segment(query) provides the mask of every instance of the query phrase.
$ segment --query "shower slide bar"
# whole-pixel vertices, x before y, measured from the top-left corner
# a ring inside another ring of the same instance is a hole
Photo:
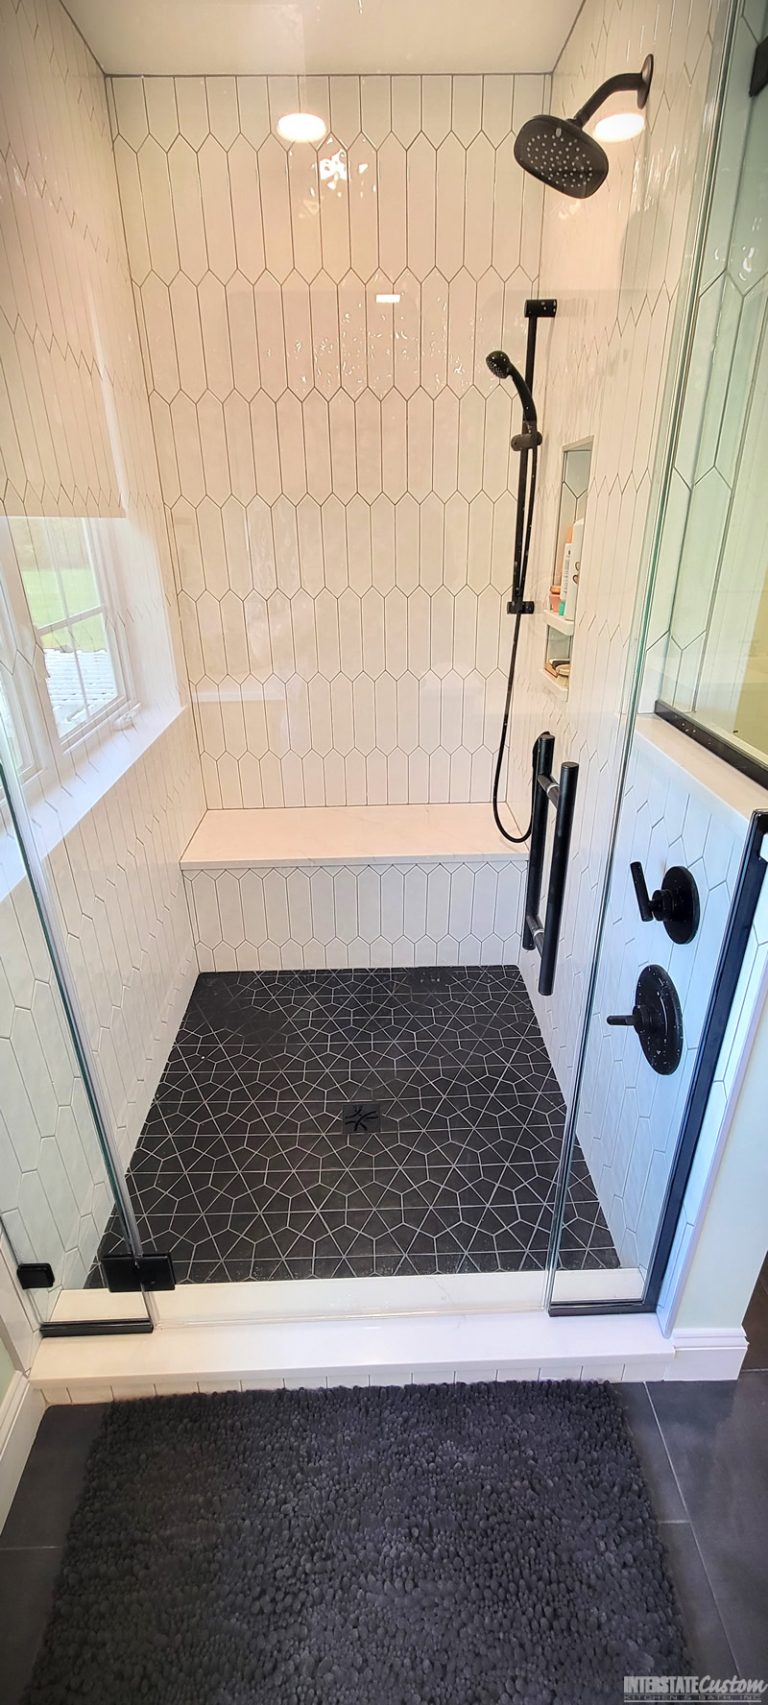
[[[535,441],[523,432],[518,439],[513,440],[513,446],[519,453],[518,485],[511,597],[507,605],[507,615],[532,615],[535,608],[534,600],[524,600],[525,579],[523,557],[526,553],[524,543],[528,473],[528,459]],[[555,318],[557,310],[557,301],[553,298],[533,298],[525,301],[524,315],[528,323],[525,368],[525,382],[529,392],[533,392],[538,319],[543,318]]]
[[[529,951],[536,947],[541,959],[538,987],[540,994],[551,995],[554,984],[579,768],[575,762],[561,764],[559,782],[552,776],[555,739],[548,731],[539,736],[534,747],[532,820],[522,940],[522,947]],[[539,917],[547,833],[548,808],[551,804],[555,811],[554,835],[544,924]]]

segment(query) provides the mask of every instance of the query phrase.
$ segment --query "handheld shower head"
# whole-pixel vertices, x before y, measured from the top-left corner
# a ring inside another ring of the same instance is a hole
[[[537,413],[532,393],[525,379],[503,350],[497,350],[490,353],[486,358],[487,367],[498,379],[511,379],[517,390],[522,406],[525,425],[534,434],[537,429]]]
[[[535,116],[524,123],[514,141],[514,155],[523,169],[545,184],[573,198],[584,199],[595,193],[608,175],[609,163],[607,154],[596,138],[586,132],[584,126],[604,102],[614,94],[626,91],[634,93],[640,110],[646,105],[653,75],[653,55],[648,55],[639,73],[621,74],[606,80],[570,119],[547,114]]]
[[[498,350],[489,353],[486,358],[486,362],[489,369],[498,379],[505,379],[511,377],[514,371],[513,365],[504,351]]]

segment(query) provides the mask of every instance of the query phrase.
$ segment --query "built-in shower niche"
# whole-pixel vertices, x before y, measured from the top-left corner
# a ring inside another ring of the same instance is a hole
[[[592,439],[564,448],[563,453],[555,544],[550,585],[547,592],[544,614],[545,636],[543,667],[549,684],[560,694],[567,696],[570,680],[572,639],[574,634],[583,548],[583,533],[591,466]]]

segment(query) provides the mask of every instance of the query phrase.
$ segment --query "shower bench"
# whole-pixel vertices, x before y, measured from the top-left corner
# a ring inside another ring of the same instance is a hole
[[[489,803],[352,807],[211,810],[207,811],[181,859],[200,971],[510,963],[518,963],[526,851],[506,843],[495,827]],[[513,818],[507,816],[510,833],[517,831]]]

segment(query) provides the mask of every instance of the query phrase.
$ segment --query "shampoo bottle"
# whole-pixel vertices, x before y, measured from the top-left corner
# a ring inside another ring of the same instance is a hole
[[[574,528],[569,526],[565,536],[561,577],[559,613],[562,617],[565,613],[565,608],[572,567],[573,536]]]
[[[574,620],[580,575],[584,522],[583,517],[574,523],[570,547],[568,582],[561,589],[561,614],[569,620]]]

